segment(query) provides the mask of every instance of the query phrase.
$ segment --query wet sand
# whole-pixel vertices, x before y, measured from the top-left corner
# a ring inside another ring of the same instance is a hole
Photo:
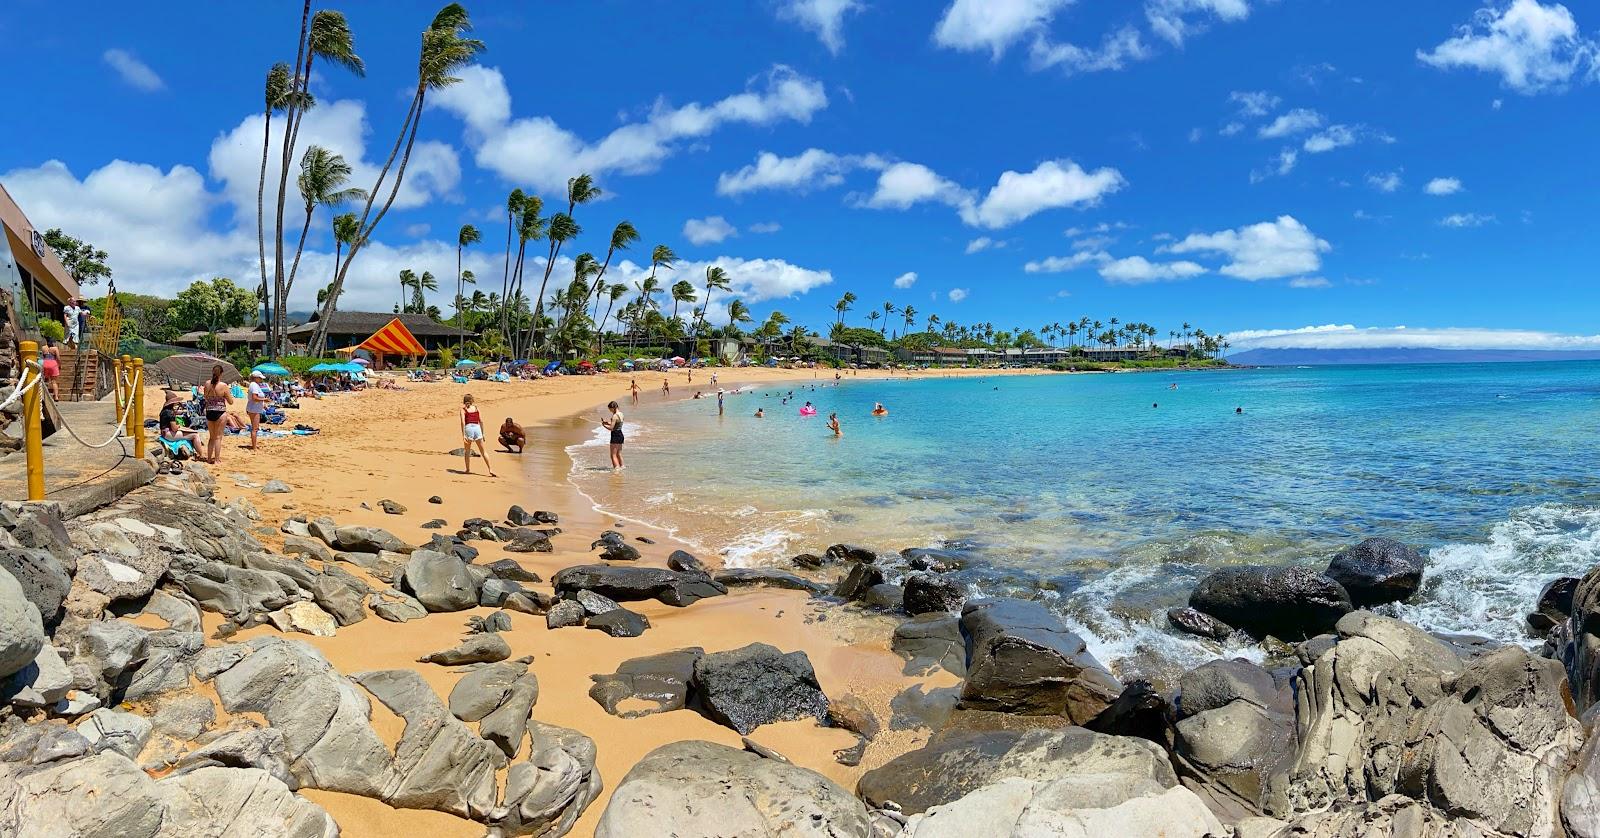
[[[467,517],[502,518],[511,504],[559,513],[561,530],[551,554],[505,554],[489,542],[477,542],[481,564],[509,556],[547,580],[560,568],[597,560],[588,545],[605,529],[618,529],[642,552],[641,565],[660,567],[677,544],[665,533],[598,513],[566,480],[571,467],[565,446],[590,435],[606,400],[618,399],[625,414],[645,416],[662,401],[661,379],[668,376],[675,399],[709,387],[709,373],[697,371],[692,386],[683,372],[640,374],[641,404],[630,403],[627,375],[567,377],[530,382],[400,383],[407,390],[374,390],[304,401],[288,420],[321,428],[316,436],[264,439],[256,452],[241,449],[241,437],[225,437],[222,463],[212,467],[220,500],[245,497],[261,511],[263,543],[281,547],[277,526],[290,515],[329,516],[341,524],[380,526],[413,543],[424,543],[437,531],[420,528],[429,518],[445,518],[450,533]],[[632,719],[613,718],[587,695],[592,674],[609,673],[627,659],[694,645],[715,652],[758,642],[807,653],[828,696],[858,695],[871,707],[884,727],[857,768],[838,765],[832,751],[855,744],[853,734],[805,721],[766,725],[750,737],[852,789],[860,773],[920,744],[922,735],[888,730],[890,698],[914,684],[928,689],[955,684],[954,676],[908,677],[887,643],[897,619],[839,607],[814,606],[799,592],[737,588],[729,594],[679,609],[652,602],[626,604],[649,618],[653,627],[639,638],[615,638],[583,628],[548,631],[543,618],[512,612],[512,630],[504,634],[515,656],[531,655],[541,687],[533,718],[578,730],[594,739],[605,790],[574,828],[573,835],[590,835],[612,792],[628,769],[656,746],[690,738],[740,745],[738,734],[687,710]],[[456,644],[469,616],[493,613],[484,607],[397,624],[372,616],[327,638],[292,635],[319,648],[342,673],[399,667],[417,670],[444,699],[460,675],[456,668],[415,662],[419,656]],[[482,826],[443,813],[395,809],[366,798],[308,789],[305,795],[328,808],[347,837],[397,834],[480,835]],[[457,416],[463,392],[475,395],[490,436],[508,414],[524,425],[530,445],[522,456],[489,450],[498,478],[487,477],[481,459],[464,475],[462,458],[446,453],[461,444]],[[719,385],[831,380],[831,371],[719,369]],[[290,494],[261,494],[257,485],[280,478],[294,488]],[[383,498],[409,507],[405,515],[387,515],[377,507]],[[374,717],[384,736],[398,737],[400,721]],[[996,374],[994,370],[949,370],[914,375]],[[152,416],[160,406],[159,394],[150,390],[145,399]],[[238,640],[276,631],[264,625],[239,634]],[[889,375],[863,370],[854,380]],[[208,613],[208,633],[220,621]],[[548,582],[530,586],[549,592]]]

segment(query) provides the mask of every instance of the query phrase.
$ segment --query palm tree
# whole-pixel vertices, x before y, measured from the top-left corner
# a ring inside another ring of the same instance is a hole
[[[399,281],[401,288],[401,312],[409,312],[407,300],[410,290],[416,282],[416,276],[411,269],[402,269],[399,273]]]
[[[461,227],[458,232],[458,277],[455,303],[457,328],[462,330],[463,334],[459,336],[459,345],[463,354],[465,342],[462,315],[462,297],[465,285],[462,267],[462,258],[464,249],[469,245],[481,241],[481,234],[474,225],[466,224]]]
[[[304,113],[315,104],[309,94],[309,83],[314,62],[318,57],[341,66],[358,75],[364,75],[364,62],[355,52],[352,33],[343,14],[333,10],[320,10],[314,15],[310,15],[310,0],[303,3],[302,24],[297,47],[297,56],[285,98],[285,113],[275,223],[275,256],[273,298],[279,310],[276,321],[287,323],[281,311],[287,296],[284,262],[283,229],[289,168],[294,156],[299,130]],[[269,343],[269,357],[276,357],[281,336],[273,335]]]
[[[452,72],[469,63],[485,47],[481,41],[467,37],[471,24],[468,14],[459,3],[450,3],[439,11],[421,37],[417,80],[409,108],[396,141],[370,190],[359,220],[359,229],[337,279],[339,288],[356,255],[367,243],[398,195],[415,141],[427,93],[459,82]],[[372,213],[377,197],[387,187],[387,195],[375,216]],[[392,168],[394,172],[393,182],[385,185]]]
[[[512,239],[518,225],[518,220],[522,212],[526,198],[520,188],[516,188],[508,195],[507,204],[507,234],[501,296],[503,298],[510,294],[511,268],[511,251]],[[502,337],[504,332],[504,322],[501,325]]]
[[[913,305],[907,304],[902,310],[906,331],[909,336],[910,330],[915,322],[915,318],[917,311]]]
[[[884,324],[880,329],[880,336],[885,334],[890,315],[894,314],[898,310],[894,303],[887,301],[883,305],[883,314]]]
[[[639,241],[640,235],[631,223],[625,220],[618,223],[613,230],[606,256],[595,279],[592,293],[595,299],[595,310],[598,315],[599,300],[605,290],[604,277],[614,254],[619,250],[627,250],[632,243]]]
[[[264,124],[262,157],[258,180],[258,249],[261,284],[260,293],[266,309],[263,313],[263,322],[271,322],[271,308],[268,296],[269,290],[266,265],[264,211],[264,192],[269,154],[273,113],[282,113],[288,107],[290,99],[290,71],[287,63],[279,62],[270,67],[266,80],[264,95]]]
[[[535,195],[528,195],[523,197],[523,202],[519,214],[518,250],[512,273],[512,284],[507,303],[523,300],[523,280],[525,263],[526,247],[528,241],[540,239],[546,235],[546,220],[539,215],[542,210],[542,199]],[[517,353],[520,331],[520,324],[517,328],[509,330],[509,341],[513,354]],[[513,313],[508,307],[503,318],[502,333],[508,333],[509,319]]]
[[[305,217],[292,264],[287,277],[277,289],[275,325],[271,331],[280,342],[279,352],[283,350],[287,328],[287,300],[295,281],[312,217],[318,206],[334,207],[365,197],[365,190],[345,186],[353,170],[342,156],[317,145],[311,145],[301,160],[301,171],[296,182],[304,202]]]
[[[720,266],[709,266],[706,270],[705,278],[706,300],[700,310],[694,331],[694,338],[698,339],[699,331],[705,320],[705,314],[709,307],[713,290],[730,290],[730,281],[725,271]]]
[[[680,280],[671,287],[670,293],[674,303],[672,318],[678,318],[678,307],[680,303],[693,303],[697,301],[696,290],[692,282],[685,280]]]
[[[875,309],[868,312],[867,318],[869,322],[869,327],[877,322],[882,315],[878,310]]]
[[[327,322],[335,310],[341,283],[339,267],[343,248],[351,243],[359,231],[359,221],[353,213],[345,213],[334,217],[332,224],[336,248],[334,268],[334,278],[327,287],[325,297],[318,301],[320,312],[317,325],[308,344],[308,353],[314,357],[320,357],[325,350]]]
[[[941,321],[937,314],[930,314],[926,320],[927,332],[931,335],[934,330]]]
[[[606,320],[610,318],[613,307],[617,301],[627,293],[628,287],[623,283],[617,283],[609,286],[607,290],[608,301],[605,315],[601,318],[599,328],[599,343],[600,351],[604,352],[604,327]]]
[[[413,302],[412,307],[416,313],[427,313],[426,292],[437,291],[439,287],[435,278],[430,272],[424,271],[420,277],[416,277],[412,283],[413,295]]]
[[[753,322],[753,318],[747,306],[740,299],[735,299],[730,302],[728,309],[730,327],[735,335],[739,334],[739,324]]]
[[[555,214],[550,220],[547,236],[550,245],[545,269],[536,303],[534,314],[536,321],[542,314],[545,290],[556,260],[564,243],[577,237],[581,232],[581,228],[574,219],[575,207],[580,204],[585,204],[599,197],[602,191],[594,185],[592,177],[586,173],[568,180],[568,212]]]
[[[857,296],[852,292],[847,291],[834,306],[837,316],[837,322],[842,324],[844,314],[852,307],[853,303],[857,300]]]

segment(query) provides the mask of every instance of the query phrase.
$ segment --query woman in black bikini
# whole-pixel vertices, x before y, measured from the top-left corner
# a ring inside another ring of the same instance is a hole
[[[215,365],[208,383],[201,389],[208,429],[208,437],[206,462],[215,463],[220,460],[225,415],[232,400],[230,386],[222,381],[223,366]]]
[[[610,430],[610,439],[609,443],[611,464],[614,469],[619,469],[623,468],[622,448],[625,440],[623,429],[623,415],[620,411],[618,403],[612,400],[607,406],[611,412],[609,416],[601,421],[602,426]]]

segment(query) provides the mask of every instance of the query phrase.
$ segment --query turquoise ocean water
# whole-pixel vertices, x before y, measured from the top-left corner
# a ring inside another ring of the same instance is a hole
[[[605,471],[602,439],[571,447],[574,484],[604,510],[660,526],[734,565],[784,565],[790,556],[844,540],[878,547],[951,546],[983,569],[967,576],[975,592],[1042,592],[1086,635],[1100,655],[1117,660],[1151,647],[1175,656],[1215,654],[1167,631],[1161,614],[1209,570],[1228,563],[1323,563],[1339,547],[1379,534],[1423,547],[1431,563],[1422,597],[1398,613],[1431,629],[1482,633],[1526,643],[1520,619],[1549,576],[1580,573],[1600,559],[1600,363],[1568,363],[1285,368],[1103,375],[827,381],[783,391],[769,386],[728,397],[720,418],[713,399],[644,404],[629,411],[628,469],[618,475]],[[830,411],[838,411],[846,435],[834,440],[823,426]],[[806,399],[819,407],[817,418],[797,415]],[[876,420],[868,412],[881,400],[892,413]]]

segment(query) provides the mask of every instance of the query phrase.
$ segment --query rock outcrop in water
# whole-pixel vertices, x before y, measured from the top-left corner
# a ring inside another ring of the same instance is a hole
[[[1190,607],[1258,637],[1271,635],[1282,639],[1297,640],[1328,632],[1339,618],[1353,609],[1350,597],[1341,584],[1326,575],[1306,567],[1234,566],[1214,571],[1199,583],[1189,597]]]

